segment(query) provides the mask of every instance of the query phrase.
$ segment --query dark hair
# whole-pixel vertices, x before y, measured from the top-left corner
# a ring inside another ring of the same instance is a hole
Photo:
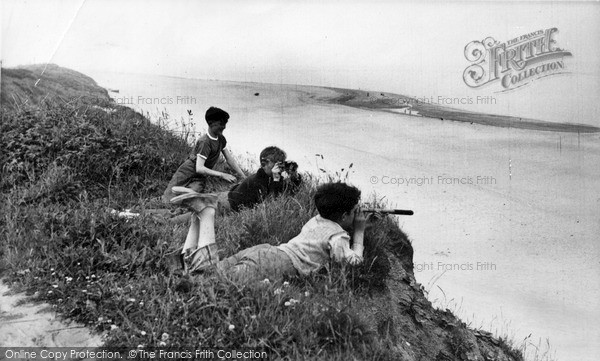
[[[227,123],[229,118],[229,114],[225,111],[219,108],[214,107],[210,107],[206,112],[205,117],[206,122],[210,125],[213,123],[221,121],[224,125],[225,124]]]
[[[287,156],[285,152],[281,149],[277,147],[273,146],[269,146],[262,150],[260,154],[260,157],[261,167],[265,161],[270,160],[276,163],[277,162],[282,162],[286,160]]]
[[[314,197],[314,201],[319,214],[324,218],[334,221],[340,220],[343,214],[351,211],[359,201],[361,193],[358,188],[339,182],[334,183],[329,183],[319,186]]]

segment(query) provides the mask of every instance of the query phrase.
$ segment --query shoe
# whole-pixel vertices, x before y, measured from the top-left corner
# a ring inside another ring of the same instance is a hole
[[[182,204],[187,207],[191,210],[196,213],[200,213],[204,209],[209,207],[217,210],[218,198],[217,194],[212,193],[210,194],[199,194],[195,197],[184,201]]]
[[[184,293],[188,293],[192,290],[193,286],[193,282],[190,280],[189,276],[186,275],[174,286],[174,290],[177,292]]]
[[[198,193],[190,189],[183,187],[173,187],[174,193],[181,193],[170,200],[171,203],[186,206],[196,213],[200,213],[204,209],[208,207],[212,208],[217,209],[218,194],[212,193]]]
[[[182,248],[177,250],[169,253],[165,255],[165,262],[168,270],[172,273],[181,272],[185,270],[184,256],[182,252]]]

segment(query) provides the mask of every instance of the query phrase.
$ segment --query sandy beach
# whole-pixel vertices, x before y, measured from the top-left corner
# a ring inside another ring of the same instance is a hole
[[[440,307],[451,309],[472,325],[536,345],[548,343],[559,360],[596,360],[600,355],[600,346],[595,342],[600,336],[600,328],[595,321],[600,319],[600,268],[597,236],[600,232],[600,168],[600,135],[595,133],[543,131],[457,122],[344,106],[330,100],[340,97],[339,90],[304,86],[206,81],[177,78],[92,74],[100,85],[121,90],[111,94],[116,102],[134,107],[155,117],[166,111],[173,127],[188,119],[187,109],[193,110],[195,130],[204,130],[203,113],[208,106],[215,105],[225,109],[232,115],[225,134],[234,153],[253,158],[266,146],[273,144],[283,147],[302,170],[317,174],[320,168],[345,174],[349,165],[354,164],[347,180],[361,187],[365,195],[376,194],[396,207],[415,210],[415,216],[398,218],[400,225],[411,238],[415,251],[415,269],[417,278],[429,292],[429,299]]]

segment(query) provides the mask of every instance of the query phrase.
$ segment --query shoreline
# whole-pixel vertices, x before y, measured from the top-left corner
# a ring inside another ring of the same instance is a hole
[[[331,104],[344,105],[359,109],[380,111],[390,113],[425,117],[435,119],[454,121],[498,127],[531,130],[574,133],[600,133],[600,128],[590,125],[566,123],[558,123],[512,116],[470,112],[419,101],[413,98],[399,94],[330,87],[324,87],[339,93],[338,97],[321,99]]]

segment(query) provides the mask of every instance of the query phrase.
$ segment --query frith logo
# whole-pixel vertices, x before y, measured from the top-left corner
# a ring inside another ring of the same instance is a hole
[[[465,57],[472,64],[465,69],[463,75],[464,82],[470,87],[475,88],[498,81],[504,89],[500,91],[507,91],[521,87],[536,79],[566,72],[564,58],[573,55],[569,52],[558,47],[554,38],[558,31],[557,27],[544,30],[540,30],[520,36],[505,42],[501,43],[490,37],[480,41],[472,41],[465,46],[464,53]]]

